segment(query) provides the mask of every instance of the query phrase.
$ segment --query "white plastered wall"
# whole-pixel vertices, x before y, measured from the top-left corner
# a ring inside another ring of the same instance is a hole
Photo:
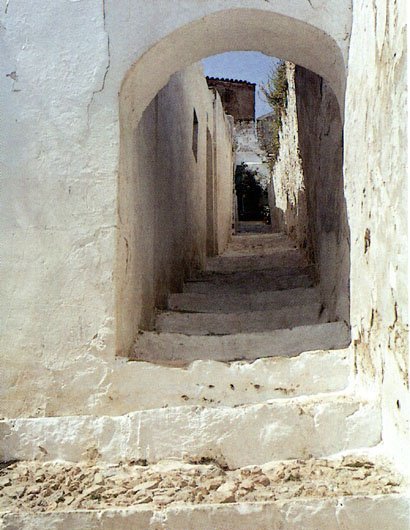
[[[410,474],[409,446],[410,434],[409,430],[410,416],[408,326],[408,211],[407,198],[408,180],[407,171],[406,59],[406,0],[375,0],[367,1],[355,0],[347,86],[344,144],[345,148],[345,189],[351,234],[351,317],[355,354],[355,366],[358,379],[367,391],[380,396],[383,414],[383,440],[392,456],[399,462],[401,470]]]
[[[214,114],[214,151],[215,177],[217,189],[216,192],[216,225],[217,247],[218,253],[222,253],[225,249],[229,241],[232,231],[232,216],[233,178],[233,119],[228,117],[224,118],[224,112],[219,94],[215,91]],[[226,178],[228,174],[230,178]]]
[[[173,75],[168,83],[155,97],[145,110],[141,119],[136,119],[134,110],[139,100],[139,93],[135,86],[139,80],[130,76],[122,89],[120,101],[121,117],[121,139],[120,178],[118,198],[120,235],[116,273],[117,283],[117,352],[126,356],[139,329],[152,329],[156,307],[165,308],[168,293],[181,291],[184,279],[195,269],[205,268],[207,225],[206,219],[207,183],[207,131],[210,131],[216,174],[218,211],[223,210],[222,220],[215,223],[216,235],[222,251],[230,235],[230,223],[225,223],[225,217],[231,220],[232,184],[232,141],[228,120],[225,116],[220,99],[209,90],[201,66],[193,65]]]
[[[2,200],[3,208],[1,232],[2,262],[1,330],[2,382],[2,412],[5,416],[83,413],[106,400],[111,376],[122,363],[115,360],[115,344],[119,342],[115,300],[117,259],[125,254],[116,246],[121,240],[121,221],[118,217],[118,194],[120,139],[118,95],[124,79],[138,78],[138,104],[134,109],[136,121],[173,73],[206,56],[229,50],[258,50],[302,64],[327,78],[342,104],[351,19],[350,1],[328,0],[325,10],[317,1],[255,0],[168,1],[118,0],[45,0],[40,4],[26,1],[2,0],[0,6],[2,33],[1,73],[2,115],[7,131],[1,153]]]

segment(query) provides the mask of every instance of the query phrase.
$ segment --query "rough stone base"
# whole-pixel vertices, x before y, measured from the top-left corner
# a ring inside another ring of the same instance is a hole
[[[84,510],[55,513],[35,514],[12,513],[2,515],[0,521],[2,530],[78,530],[134,530],[138,529],[151,530],[282,530],[344,530],[409,530],[409,495],[388,495],[386,496],[359,496],[328,499],[309,499],[283,502],[192,506],[177,505],[164,509],[155,509],[143,507],[133,507],[126,509],[111,509],[95,511]]]
[[[380,456],[349,454],[342,458],[298,460],[268,463],[261,466],[251,466],[229,471],[213,463],[189,464],[177,461],[163,461],[151,466],[133,462],[110,465],[97,465],[90,461],[77,464],[66,462],[42,463],[37,461],[12,463],[4,466],[0,473],[0,510],[7,512],[0,515],[0,527],[4,529],[64,528],[75,529],[189,529],[255,529],[352,530],[405,530],[409,521],[409,501],[402,478],[390,470],[389,463]]]

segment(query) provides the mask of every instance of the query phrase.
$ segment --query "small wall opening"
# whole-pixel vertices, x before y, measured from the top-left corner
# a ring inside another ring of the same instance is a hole
[[[195,108],[193,111],[193,122],[192,143],[192,149],[196,162],[198,159],[198,136],[199,126],[197,114]]]

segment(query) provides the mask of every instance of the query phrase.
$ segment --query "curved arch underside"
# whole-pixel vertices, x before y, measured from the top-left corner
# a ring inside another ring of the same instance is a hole
[[[171,76],[206,57],[228,51],[257,51],[298,64],[324,78],[329,84],[337,98],[342,114],[345,86],[346,70],[343,53],[337,42],[322,29],[297,18],[274,12],[271,2],[268,9],[226,9],[211,13],[184,24],[179,21],[180,27],[164,35],[150,36],[151,45],[147,44],[144,54],[141,50],[131,55],[133,41],[136,37],[131,31],[132,21],[127,21],[128,27],[120,41],[116,43],[117,78],[110,73],[109,83],[123,81],[120,92],[120,145],[118,207],[120,232],[118,237],[116,282],[117,290],[118,352],[128,352],[137,332],[138,319],[133,317],[133,308],[138,307],[140,294],[134,282],[139,273],[134,273],[127,267],[129,250],[128,245],[135,235],[134,227],[142,225],[142,221],[134,218],[135,202],[133,198],[140,193],[132,186],[138,181],[137,156],[135,144],[139,124],[144,112],[161,89],[166,86]],[[135,246],[134,252],[137,256],[141,251]],[[295,15],[296,10],[294,6],[290,8]]]
[[[174,73],[208,56],[229,51],[256,51],[296,63],[322,76],[331,86],[342,110],[345,87],[345,67],[342,52],[335,40],[320,29],[295,18],[264,10],[242,9],[232,9],[213,13],[179,28],[160,40],[136,60],[125,76],[121,92],[122,99],[127,99],[128,90],[139,93],[139,105],[133,108],[134,119],[138,119],[155,95],[163,88]]]

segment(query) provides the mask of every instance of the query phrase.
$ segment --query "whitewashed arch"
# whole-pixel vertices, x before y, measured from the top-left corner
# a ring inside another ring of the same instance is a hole
[[[121,94],[126,104],[127,91],[137,91],[140,95],[140,105],[133,110],[136,120],[158,91],[165,86],[172,74],[206,57],[228,51],[259,51],[265,54],[291,61],[317,73],[328,82],[337,96],[340,108],[343,109],[346,74],[345,61],[343,51],[334,38],[321,29],[300,19],[271,11],[241,8],[243,9],[231,9],[215,12],[180,27],[161,39],[138,57],[134,56],[133,64],[125,75],[121,90]]]
[[[132,33],[130,27],[123,44],[122,66],[126,70],[120,87],[120,145],[118,199],[118,235],[116,281],[117,351],[127,351],[136,331],[132,310],[135,304],[129,293],[134,292],[133,275],[127,268],[128,241],[133,233],[131,190],[133,177],[131,167],[134,159],[133,134],[144,111],[156,95],[167,83],[173,74],[206,57],[228,51],[251,50],[294,62],[322,76],[332,88],[338,100],[342,112],[346,80],[345,51],[323,28],[306,21],[306,3],[294,2],[291,14],[284,15],[283,2],[266,3],[269,7],[265,9],[235,8],[211,11],[184,24],[178,18],[179,26],[160,38],[143,51],[136,49],[135,53],[131,53]],[[279,8],[277,13],[274,9],[275,3]],[[130,62],[127,70],[125,58]],[[128,305],[123,302],[128,298]]]

